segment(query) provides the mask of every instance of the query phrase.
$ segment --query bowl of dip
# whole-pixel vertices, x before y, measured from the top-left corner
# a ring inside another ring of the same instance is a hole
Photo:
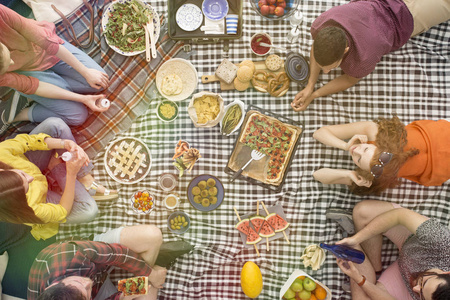
[[[271,47],[266,47],[259,44],[262,43],[266,43],[272,45],[272,40],[269,34],[262,32],[260,32],[253,35],[250,41],[250,47],[253,53],[259,56],[263,56],[269,53],[271,49]]]
[[[178,111],[178,106],[175,102],[168,100],[163,100],[158,104],[156,113],[159,119],[164,122],[171,122],[175,120],[177,118],[179,110]]]

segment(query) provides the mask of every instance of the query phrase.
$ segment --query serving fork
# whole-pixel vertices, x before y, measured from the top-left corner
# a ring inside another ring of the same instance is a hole
[[[253,160],[257,161],[264,157],[266,155],[256,150],[252,150],[250,160],[240,169],[234,174],[230,181],[231,182],[233,182],[243,171]]]

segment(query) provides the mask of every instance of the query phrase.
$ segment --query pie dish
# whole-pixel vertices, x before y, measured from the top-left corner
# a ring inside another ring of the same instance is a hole
[[[130,138],[121,138],[111,143],[106,150],[104,160],[106,170],[110,177],[119,183],[124,184],[133,184],[138,182],[145,178],[151,169],[151,155],[147,145],[138,139],[129,137]]]
[[[176,22],[178,26],[182,29],[186,31],[193,31],[199,28],[203,21],[203,15],[201,9],[195,4],[190,3],[182,5],[177,11],[176,14]]]

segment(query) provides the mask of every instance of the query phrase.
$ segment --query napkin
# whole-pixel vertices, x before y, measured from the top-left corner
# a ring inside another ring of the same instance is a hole
[[[218,26],[222,28],[221,30],[207,30],[203,32],[207,35],[210,34],[225,34],[225,28],[224,19],[218,21],[214,21],[207,19],[209,18],[204,18],[205,20],[205,24],[203,25],[208,27],[211,26],[216,27]]]

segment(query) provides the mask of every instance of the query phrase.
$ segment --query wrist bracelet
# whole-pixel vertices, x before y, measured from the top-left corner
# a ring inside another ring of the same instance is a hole
[[[66,140],[62,139],[61,138],[60,143],[63,149],[65,148],[65,141]]]
[[[360,287],[363,286],[366,280],[366,277],[364,275],[360,275],[364,278],[358,283],[358,287],[359,285]]]

